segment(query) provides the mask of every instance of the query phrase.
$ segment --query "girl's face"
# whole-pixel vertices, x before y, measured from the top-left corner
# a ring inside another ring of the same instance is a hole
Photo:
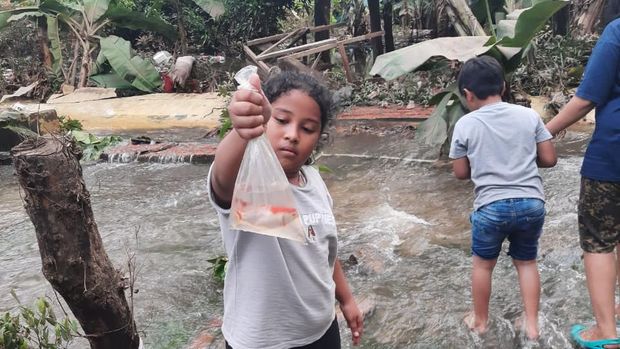
[[[286,174],[289,179],[296,178],[301,167],[311,155],[319,140],[321,131],[321,113],[319,105],[307,94],[299,90],[291,90],[277,98],[272,104],[272,114],[267,124],[266,134]]]

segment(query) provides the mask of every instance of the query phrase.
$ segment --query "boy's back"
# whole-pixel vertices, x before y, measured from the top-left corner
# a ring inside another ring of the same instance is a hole
[[[537,198],[544,200],[542,180],[538,172],[537,160],[537,143],[547,140],[552,138],[537,113],[531,109],[508,103],[500,102],[483,106],[479,109],[464,116],[455,125],[449,157],[455,159],[467,156],[471,169],[471,178],[475,185],[475,193],[474,210],[491,202],[508,198]]]

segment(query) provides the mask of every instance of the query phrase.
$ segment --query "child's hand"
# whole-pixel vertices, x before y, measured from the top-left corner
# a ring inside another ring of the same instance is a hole
[[[255,90],[244,89],[240,89],[235,92],[229,105],[228,109],[232,124],[234,128],[241,138],[248,140],[258,137],[264,132],[264,127],[271,115],[271,105],[263,93],[260,86],[260,80],[258,75],[253,75],[250,79],[250,83]]]
[[[567,134],[567,130],[565,129],[561,131],[560,131],[556,134],[554,138],[555,140],[559,140],[563,139],[566,135]]]
[[[344,316],[351,331],[352,335],[352,340],[354,345],[359,345],[363,331],[363,315],[359,309],[354,299],[351,299],[348,303],[344,304],[340,303],[340,308]]]

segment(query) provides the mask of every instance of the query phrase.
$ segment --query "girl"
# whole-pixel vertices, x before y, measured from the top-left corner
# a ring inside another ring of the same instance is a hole
[[[312,348],[323,349],[340,348],[339,330],[335,315],[334,304],[336,298],[353,334],[353,344],[358,345],[362,334],[363,318],[349,288],[337,255],[337,238],[331,198],[317,170],[306,165],[319,142],[320,137],[330,118],[331,95],[327,89],[310,76],[291,72],[284,72],[266,81],[262,91],[258,76],[253,75],[249,82],[257,91],[239,90],[234,94],[228,109],[234,129],[223,139],[217,149],[215,159],[209,174],[209,197],[218,214],[225,247],[229,259],[224,288],[224,316],[222,330],[228,348],[241,349],[258,348],[265,349]],[[306,244],[279,238],[229,229],[229,212],[237,174],[248,141],[263,134],[265,132],[289,181],[302,221],[307,232]]]

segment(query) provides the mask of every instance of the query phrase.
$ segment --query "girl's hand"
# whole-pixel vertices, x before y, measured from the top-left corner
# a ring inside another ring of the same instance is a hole
[[[253,75],[250,79],[250,83],[254,90],[244,89],[240,89],[235,92],[228,107],[229,113],[233,127],[242,139],[249,140],[255,138],[263,134],[265,125],[271,116],[271,105],[265,96],[260,86],[260,80],[258,75]]]
[[[340,303],[340,308],[343,314],[352,333],[352,340],[354,345],[358,345],[360,343],[363,331],[363,315],[359,309],[353,297],[350,301],[345,304]]]

